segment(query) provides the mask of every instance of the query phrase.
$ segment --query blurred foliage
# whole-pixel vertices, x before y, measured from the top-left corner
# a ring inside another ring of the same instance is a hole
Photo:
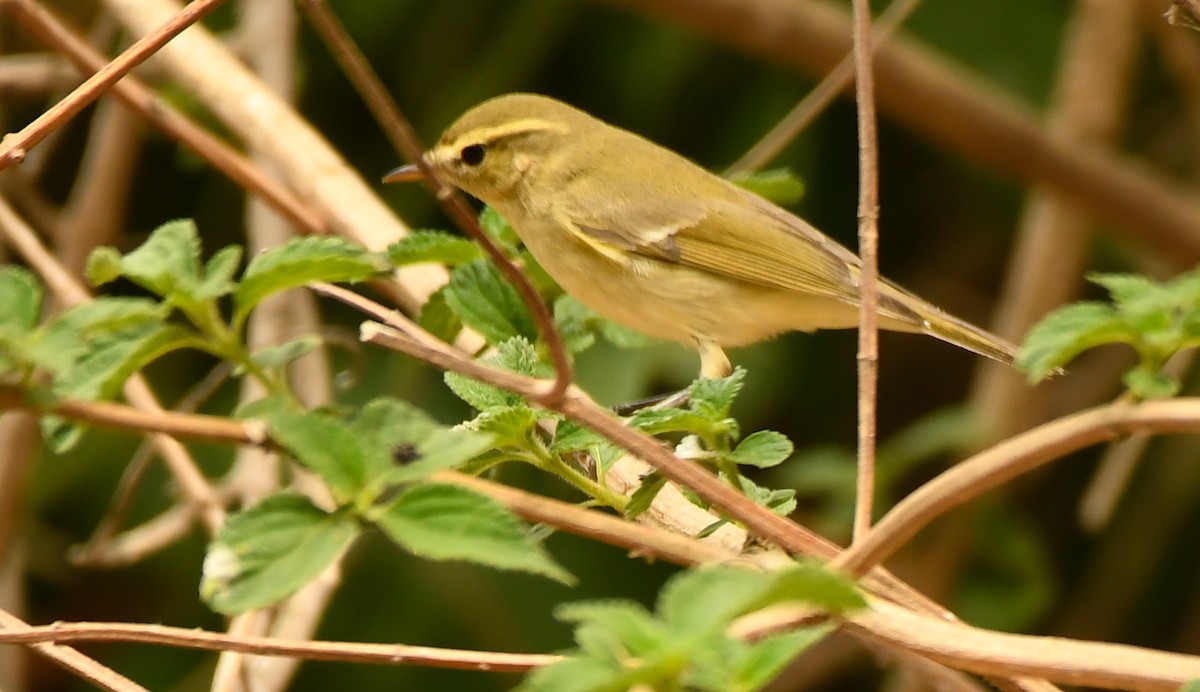
[[[340,1],[332,4],[427,141],[463,110],[486,97],[514,90],[545,92],[662,143],[716,170],[735,159],[810,89],[815,80],[758,63],[677,27],[583,0],[401,0],[377,2]],[[1199,642],[1194,558],[1195,535],[1177,527],[1197,524],[1196,442],[1180,440],[1153,448],[1163,457],[1135,482],[1109,533],[1085,537],[1074,523],[1074,507],[1094,465],[1092,453],[1022,481],[1016,490],[912,547],[913,560],[898,559],[901,575],[938,592],[972,622],[1019,629],[1047,623],[1051,631],[1170,646]],[[573,536],[553,535],[548,548],[581,583],[571,588],[528,575],[496,573],[483,567],[427,562],[405,554],[378,536],[363,541],[347,557],[345,578],[319,633],[321,637],[531,652],[555,651],[572,645],[570,628],[549,616],[559,602],[620,597],[649,605],[673,570]],[[218,628],[222,621],[200,604],[197,591],[204,541],[197,535],[133,567],[110,573],[81,570],[67,563],[68,546],[84,541],[102,516],[137,440],[91,431],[86,445],[33,466],[24,496],[30,621],[135,619]],[[1023,190],[976,169],[886,121],[881,129],[882,266],[886,275],[958,315],[982,324],[991,312]],[[810,482],[825,494],[802,502],[795,516],[807,525],[844,525],[844,461],[821,461],[815,449],[845,448],[854,438],[854,335],[848,331],[786,336],[732,354],[748,373],[733,414],[746,430],[777,429],[795,441],[800,457],[754,477],[775,487]],[[1037,111],[1047,103],[1071,2],[1024,0],[996,3],[926,0],[908,24],[911,31],[943,54]],[[210,250],[243,240],[243,197],[236,187],[157,134],[151,134],[142,156],[120,249],[128,251],[169,218],[195,217]],[[855,118],[849,101],[839,101],[771,164],[790,167],[804,180],[805,196],[794,209],[841,242],[854,245],[856,186]],[[898,440],[926,414],[963,401],[976,359],[931,340],[889,333],[882,338],[880,438]],[[299,108],[369,181],[396,165],[398,159],[317,39],[303,27],[298,58]],[[381,395],[402,396],[449,424],[472,417],[468,407],[446,389],[440,373],[404,357],[352,345],[333,352],[342,402],[354,407]],[[605,404],[684,386],[695,372],[694,356],[673,345],[627,350],[601,340],[577,360],[578,381]],[[1142,65],[1125,142],[1175,173],[1192,176],[1195,156],[1177,134],[1191,128],[1164,68],[1153,56]],[[306,662],[293,689],[510,689],[517,676]],[[154,690],[206,690],[214,662],[210,654],[134,645],[88,646]],[[902,447],[887,488],[892,501],[958,457],[943,427],[916,453]],[[52,203],[64,200],[79,162],[87,121],[82,118],[45,147],[41,187]],[[208,355],[182,353],[149,369],[165,403],[175,402],[214,362]],[[380,191],[413,227],[448,228],[424,189],[381,186]],[[154,463],[133,506],[128,522],[144,521],[168,505],[166,474]],[[497,478],[550,495],[578,499],[561,482],[511,464]],[[1141,270],[1126,246],[1102,239],[1095,250],[1105,271]],[[30,686],[50,692],[88,687],[38,660]],[[92,0],[49,0],[45,3],[80,27],[96,18]],[[17,130],[47,104],[0,101],[4,129]],[[978,545],[947,563],[921,564],[922,551],[940,543]],[[213,475],[227,468],[233,450],[195,444],[200,463]],[[322,304],[323,315],[352,342],[355,317],[339,306]],[[0,29],[5,51],[30,50],[36,45],[6,21]],[[227,413],[236,395],[227,385],[205,410]],[[184,94],[173,100],[209,123],[200,102]],[[218,28],[233,24],[233,8],[224,8],[208,24]],[[1139,621],[1121,619],[1139,604],[1150,606]],[[851,689],[844,680],[832,680],[825,689]]]

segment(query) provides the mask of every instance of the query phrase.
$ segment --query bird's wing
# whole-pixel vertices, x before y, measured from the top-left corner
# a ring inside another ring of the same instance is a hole
[[[687,266],[754,284],[856,302],[859,296],[858,257],[801,220],[751,193],[736,189],[732,192],[706,199],[687,198],[682,195],[662,195],[635,205],[629,199],[645,199],[644,195],[588,195],[586,204],[567,196],[564,207],[569,227],[580,238],[608,256],[618,260],[624,251],[661,261]]]

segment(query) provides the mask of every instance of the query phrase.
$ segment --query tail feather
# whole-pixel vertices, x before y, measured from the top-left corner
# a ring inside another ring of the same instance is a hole
[[[914,331],[918,331],[977,354],[1008,365],[1014,365],[1017,349],[1014,344],[939,309],[889,282],[881,286],[880,314],[903,323]]]

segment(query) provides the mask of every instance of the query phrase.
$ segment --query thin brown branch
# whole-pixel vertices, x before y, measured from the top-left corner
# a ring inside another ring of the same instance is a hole
[[[33,643],[77,641],[134,642],[213,651],[230,651],[267,656],[299,657],[304,659],[389,665],[422,665],[430,667],[501,672],[522,672],[561,660],[562,656],[538,654],[515,654],[404,645],[321,641],[291,641],[262,637],[241,637],[196,629],[132,623],[75,623],[26,628],[20,631],[0,631],[0,643]]]
[[[907,496],[887,513],[862,542],[856,543],[832,563],[852,573],[859,573],[881,563],[902,546],[922,528],[946,512],[1005,482],[1079,449],[1101,442],[1143,432],[1168,433],[1200,433],[1200,399],[1182,398],[1139,403],[1119,402],[1098,407],[1050,422],[994,446],[956,465]]]
[[[853,537],[856,542],[866,534],[871,525],[875,483],[877,387],[879,362],[878,343],[878,139],[876,126],[870,5],[868,0],[854,0],[854,46],[859,143],[859,187],[858,218],[861,273],[858,343],[858,373],[857,470]]]
[[[801,132],[844,91],[853,83],[855,71],[855,56],[853,51],[847,54],[824,77],[820,82],[767,133],[725,171],[725,175],[760,169],[777,156],[783,148]],[[921,0],[895,0],[887,5],[874,23],[873,37],[877,46],[885,43],[895,31],[920,4]]]
[[[72,648],[55,644],[53,638],[41,638],[32,648],[56,664],[99,688],[113,692],[150,692],[143,687]],[[0,638],[25,636],[38,630],[18,618],[0,609]]]
[[[174,37],[218,7],[225,0],[194,0],[154,31],[139,39],[114,60],[98,71],[68,95],[17,133],[7,135],[0,142],[0,170],[14,163],[20,163],[28,151],[42,141],[45,137],[102,95],[108,89],[126,74],[153,54]],[[15,5],[10,5],[0,9],[9,9]]]
[[[414,128],[384,87],[378,76],[324,0],[301,0],[300,5],[305,11],[310,21],[363,99],[395,148],[421,169],[423,182],[455,223],[484,248],[490,259],[499,267],[506,278],[516,289],[533,316],[548,349],[555,369],[555,379],[550,389],[537,397],[549,403],[563,396],[572,380],[572,368],[561,337],[548,307],[524,272],[511,261],[479,226],[476,216],[460,194],[437,179],[423,157],[424,149]]]
[[[316,129],[258,79],[228,48],[202,26],[194,26],[161,49],[155,62],[191,94],[204,103],[221,122],[242,141],[250,143],[258,155],[270,160],[290,189],[326,219],[330,231],[349,238],[373,250],[380,250],[408,232],[405,226]],[[176,0],[100,0],[102,4],[133,34],[144,34],[180,8]],[[395,299],[408,310],[416,312],[430,294],[446,282],[446,270],[442,267],[424,263],[397,271],[398,281],[392,284]]]
[[[1099,146],[1059,140],[1046,134],[1030,108],[946,60],[912,38],[897,37],[880,47],[876,57],[877,98],[882,112],[934,142],[986,168],[1021,181],[1042,183],[1073,199],[1094,216],[1113,223],[1112,230],[1153,247],[1166,261],[1185,269],[1200,259],[1200,207],[1192,193],[1143,166]],[[608,4],[659,17],[693,29],[721,43],[771,63],[821,77],[851,50],[851,19],[842,7],[816,0],[604,0]]]
[[[307,233],[327,233],[328,225],[324,218],[290,191],[275,181],[229,145],[200,126],[169,104],[161,100],[135,76],[128,76],[113,85],[112,94],[151,125],[189,148],[240,186],[256,194],[297,227]],[[102,69],[108,62],[105,57],[77,36],[50,12],[34,0],[10,0],[10,10],[25,29],[49,47],[61,53],[85,74]]]
[[[1040,678],[1053,682],[1082,686],[1150,692],[1171,692],[1186,682],[1200,677],[1200,657],[1125,645],[1050,637],[1001,633],[943,621],[910,612],[886,602],[873,601],[868,609],[849,615],[844,622],[849,629],[873,640],[887,643],[957,669],[989,676],[1001,675],[1010,678]]]

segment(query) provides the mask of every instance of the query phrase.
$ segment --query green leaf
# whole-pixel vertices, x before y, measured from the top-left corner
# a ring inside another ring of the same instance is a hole
[[[291,240],[280,246],[268,250],[252,259],[234,295],[238,323],[256,305],[270,294],[318,281],[333,282],[352,282],[361,281],[387,270],[386,265],[379,256],[343,238],[331,236],[309,236]]]
[[[59,395],[84,399],[110,399],[116,396],[128,377],[158,358],[172,351],[197,345],[191,333],[177,326],[153,322],[101,336],[91,341],[88,350],[67,370],[54,381],[54,390]]]
[[[733,567],[712,567],[684,572],[668,581],[659,594],[658,613],[672,631],[680,633],[698,633],[719,631],[736,618],[749,612],[780,602],[799,601],[811,604],[832,612],[843,612],[864,606],[865,602],[851,580],[828,570],[816,562],[804,561],[779,571],[766,573]]]
[[[88,255],[85,266],[85,277],[90,285],[98,287],[116,280],[121,277],[121,254],[115,247],[101,246],[92,250]]]
[[[575,636],[581,650],[589,656],[614,660],[645,655],[663,647],[670,642],[672,633],[639,603],[623,600],[587,601],[562,604],[553,609],[555,618],[563,622],[587,627],[577,627]]]
[[[539,358],[536,348],[527,340],[522,337],[516,337],[498,344],[496,352],[482,359],[485,363],[523,375],[534,377],[546,377],[552,374],[552,369]],[[525,401],[520,395],[487,385],[466,376],[447,371],[443,379],[454,393],[477,410],[486,411],[493,408],[523,405]]]
[[[804,197],[805,189],[804,182],[787,167],[759,172],[744,172],[735,174],[729,178],[731,182],[760,196],[778,205],[787,206],[798,203]]]
[[[181,219],[168,222],[157,228],[142,245],[121,259],[121,274],[140,286],[162,297],[191,296],[195,294],[199,281],[201,244],[196,226],[192,219]]]
[[[778,676],[788,664],[809,647],[823,639],[831,631],[830,627],[823,626],[802,629],[770,635],[754,642],[736,662],[732,672],[736,689],[747,690],[757,690],[764,687]]]
[[[286,448],[298,462],[321,477],[329,486],[339,503],[344,503],[353,499],[364,489],[373,471],[379,472],[388,466],[388,461],[369,454],[357,431],[338,419],[319,413],[282,411],[270,416],[269,425],[272,438]]]
[[[525,445],[529,443],[530,434],[538,422],[537,414],[528,406],[522,405],[496,407],[482,412],[468,424],[471,430],[493,435],[497,446],[508,445]]]
[[[144,298],[103,296],[68,309],[59,314],[50,324],[51,328],[61,326],[81,333],[85,336],[90,337],[105,333],[115,332],[149,323],[162,321],[168,315],[168,309],[160,303]]]
[[[279,344],[262,348],[251,354],[251,359],[260,367],[267,369],[282,367],[297,359],[302,357],[321,345],[322,339],[315,335],[305,335],[296,339]]]
[[[1137,338],[1109,305],[1097,302],[1079,302],[1061,308],[1049,314],[1034,326],[1027,335],[1016,359],[1017,365],[1027,373],[1031,382],[1039,381],[1053,373],[1083,351],[1101,344],[1116,342],[1136,343]]]
[[[480,247],[468,239],[442,231],[428,230],[417,230],[388,246],[387,254],[392,263],[397,266],[421,263],[435,263],[453,265],[465,264],[483,258],[483,253]]]
[[[550,451],[556,454],[564,454],[572,452],[583,451],[596,444],[604,442],[605,438],[587,428],[583,427],[572,421],[562,420],[556,425],[554,437],[549,447]]]
[[[233,279],[241,260],[242,250],[240,246],[232,245],[222,249],[212,256],[206,265],[203,277],[195,294],[196,298],[200,300],[211,300],[231,293],[235,287]]]
[[[636,681],[635,677],[615,662],[598,660],[594,658],[568,658],[550,665],[534,669],[514,692],[627,692]]]
[[[730,376],[723,378],[701,378],[692,383],[688,390],[689,394],[690,408],[711,421],[720,421],[728,417],[732,404],[743,384],[746,373],[745,369],[738,366]]]
[[[632,494],[629,501],[624,510],[624,514],[627,519],[633,519],[637,517],[651,506],[654,499],[668,481],[660,472],[654,471],[642,477],[640,485]]]
[[[434,336],[451,344],[462,330],[463,326],[461,321],[446,301],[447,286],[443,286],[433,293],[421,308],[418,320],[419,325]]]
[[[533,319],[515,289],[506,281],[497,267],[486,260],[479,260],[457,267],[452,271],[445,295],[446,301],[464,324],[476,330],[490,343],[495,344],[518,336],[531,340],[536,339],[537,334]]]
[[[1200,692],[1200,679],[1195,679],[1181,685],[1176,692]],[[1198,24],[1195,28],[1200,28]]]
[[[0,330],[10,330],[14,333],[22,333],[33,329],[39,323],[44,297],[44,291],[36,276],[23,268],[12,266],[0,266],[0,305],[4,306],[0,311]]]
[[[744,438],[733,451],[725,455],[727,459],[737,464],[754,466],[760,468],[767,468],[775,466],[786,460],[793,452],[793,445],[787,437],[775,431],[758,431]]]
[[[511,255],[521,243],[520,239],[511,226],[493,207],[485,207],[479,217],[479,223],[482,230],[499,246]]]
[[[810,604],[832,613],[843,613],[867,607],[866,601],[853,580],[846,576],[833,571],[816,561],[802,558],[787,568],[772,573],[772,584],[762,603],[756,604],[755,609],[779,602],[798,601]]]
[[[1100,273],[1092,273],[1087,276],[1088,280],[1107,289],[1111,295],[1119,310],[1123,307],[1132,307],[1136,309],[1139,305],[1151,304],[1157,306],[1174,302],[1164,289],[1162,285],[1143,276],[1132,274]]]
[[[1180,391],[1181,385],[1179,381],[1163,373],[1150,371],[1142,368],[1135,368],[1128,371],[1123,375],[1122,380],[1131,393],[1140,400],[1173,397]]]
[[[721,631],[734,619],[748,612],[763,602],[773,585],[774,578],[769,574],[741,568],[720,566],[683,571],[670,579],[659,592],[657,612],[672,632],[694,637]]]
[[[652,409],[648,408],[637,411],[628,419],[628,425],[651,435],[682,431],[706,437],[714,428],[712,421],[693,411],[673,408],[659,409]]]
[[[524,571],[548,577],[567,584],[574,583],[574,578],[552,560],[542,547],[527,536],[525,526],[501,505],[490,498],[458,486],[428,483],[408,488],[374,514],[373,519],[390,538],[408,551],[429,559],[442,560],[464,560],[503,569]]]
[[[231,615],[270,605],[292,594],[312,580],[341,555],[360,531],[352,517],[340,513],[330,514],[312,505],[308,499],[298,495],[282,493],[268,497],[257,504],[230,516],[210,546],[205,559],[200,589],[201,596],[216,611]]]
[[[406,483],[423,479],[438,471],[458,467],[480,454],[495,447],[495,437],[490,434],[466,430],[442,428],[435,431],[415,444],[414,458],[403,465],[394,468],[387,472],[385,479],[388,484]]]

